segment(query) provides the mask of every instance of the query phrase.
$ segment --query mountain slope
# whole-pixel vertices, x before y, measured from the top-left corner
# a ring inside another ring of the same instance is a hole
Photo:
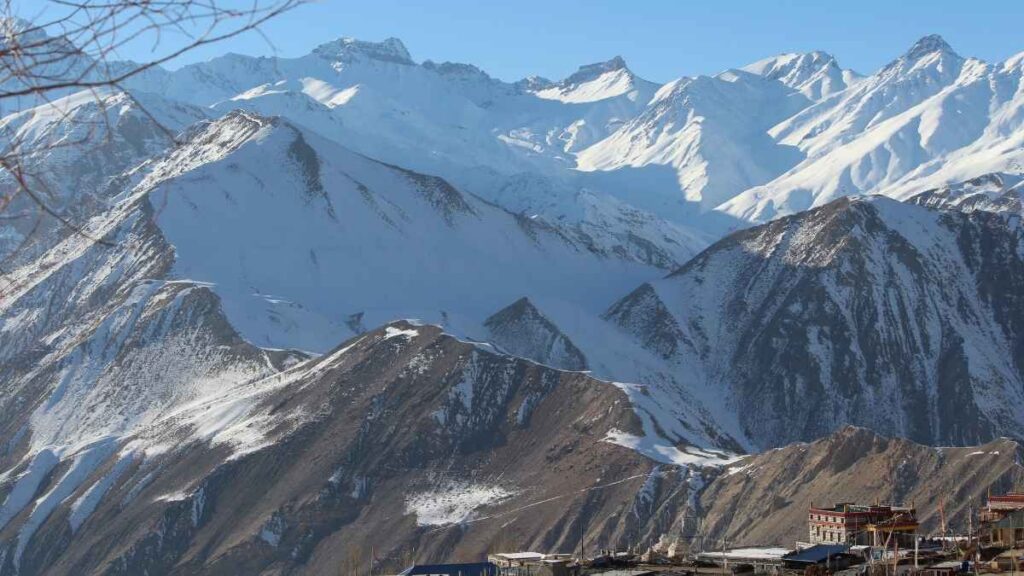
[[[1019,362],[1024,311],[1013,287],[1024,281],[1018,222],[993,213],[939,212],[878,197],[842,201],[728,236],[667,278],[645,284],[609,309],[607,316],[649,349],[693,376],[695,389],[721,390],[751,441],[764,448],[821,436],[848,422],[925,443],[964,444],[986,441],[1000,435],[1019,437],[1022,432],[1016,413],[1024,403],[1022,367]]]
[[[910,198],[909,202],[933,208],[952,210],[964,212],[982,211],[998,213],[1021,214],[1024,209],[1022,205],[1022,193],[1024,193],[1024,174],[989,173],[965,182],[956,183],[923,192]]]
[[[291,59],[257,59],[231,55],[171,72],[156,70],[129,81],[134,90],[158,91],[193,104],[208,106],[221,115],[239,109],[267,116],[278,116],[361,154],[411,170],[441,176],[459,188],[514,211],[593,239],[594,244],[645,244],[658,254],[648,259],[635,245],[626,252],[664,268],[680,264],[708,244],[700,231],[640,202],[633,201],[613,183],[581,180],[574,171],[575,154],[612,133],[646,106],[658,86],[635,76],[620,59],[584,67],[563,82],[547,85],[511,84],[498,81],[472,65],[455,63],[413,62],[404,46],[394,38],[376,44],[344,38],[322,45],[308,55]]]
[[[495,354],[442,334],[437,328],[399,323],[365,334],[324,356],[244,386],[245,392],[190,406],[135,433],[127,443],[89,447],[68,463],[53,464],[49,479],[39,480],[33,471],[41,457],[14,467],[0,483],[8,497],[0,517],[0,574],[131,573],[212,574],[234,571],[287,570],[294,573],[327,573],[365,557],[372,543],[382,564],[396,569],[412,559],[476,558],[498,538],[518,546],[568,551],[576,547],[581,520],[593,546],[617,546],[640,539],[651,542],[672,529],[689,504],[688,471],[664,470],[636,453],[602,440],[612,431],[636,431],[637,423],[623,395],[610,385]],[[12,496],[28,489],[36,501],[31,515],[11,509]],[[237,441],[253,442],[239,452]]]
[[[779,81],[803,94],[811,100],[819,100],[841,91],[860,80],[861,76],[850,70],[841,69],[832,55],[818,51],[806,53],[787,53],[757,61],[741,68],[741,70]]]
[[[825,54],[783,55],[711,77],[684,78],[660,87],[636,76],[620,58],[585,66],[563,81],[502,82],[470,64],[415,62],[400,41],[335,40],[298,59],[227,56],[174,71],[149,69],[125,93],[77,94],[0,119],[51,181],[55,208],[83,223],[84,235],[53,227],[0,276],[0,573],[332,573],[363,561],[370,546],[396,571],[410,560],[473,559],[492,547],[575,550],[582,525],[593,548],[719,537],[762,544],[770,532],[796,538],[808,502],[836,493],[914,498],[1018,483],[1017,446],[996,436],[1024,437],[1024,245],[1020,220],[1021,57],[995,65],[957,56],[941,39],[928,37],[874,76],[858,80]],[[743,457],[744,453],[825,437],[851,422],[932,445],[990,443],[978,449],[934,449],[847,429],[819,442]],[[104,125],[103,142],[95,147],[51,147]],[[0,238],[19,242],[30,228],[3,221]],[[881,197],[828,200],[869,189],[908,199],[905,203]],[[810,206],[818,207],[747,229],[754,222]],[[183,132],[165,142],[161,124]]]
[[[65,221],[78,225],[109,207],[120,190],[112,180],[126,170],[174,145],[174,135],[190,124],[208,118],[202,109],[147,94],[130,95],[122,91],[98,90],[80,92],[3,117],[0,121],[0,149],[16,159],[21,173],[18,177],[6,170],[0,173],[0,194],[15,198],[5,208],[4,226],[0,233],[0,255],[7,269],[31,261],[73,230],[38,206],[39,201]]]
[[[864,429],[851,427],[809,444],[800,443],[746,458],[715,478],[701,494],[698,503],[704,521],[702,533],[695,535],[692,541],[708,550],[721,537],[738,546],[773,544],[792,546],[794,541],[807,541],[807,513],[810,506],[831,506],[838,502],[891,503],[916,506],[922,534],[940,535],[940,504],[944,509],[950,532],[961,534],[967,530],[970,508],[983,502],[989,489],[994,494],[1018,490],[1024,483],[1024,469],[1020,464],[1021,446],[1016,442],[1002,438],[980,446],[933,448],[897,438],[886,438]]]
[[[598,309],[632,280],[651,275],[651,267],[631,260],[628,247],[605,246],[505,210],[459,191],[443,180],[375,162],[285,122],[236,112],[203,128],[192,141],[150,168],[150,200],[157,208],[156,222],[176,250],[175,272],[179,277],[213,283],[232,322],[250,341],[264,345],[323,351],[348,331],[338,321],[358,313],[369,326],[397,317],[417,317],[440,323],[480,322],[501,305],[525,295],[552,295],[585,309]]]
[[[768,181],[796,164],[801,159],[794,149],[778,146],[766,133],[767,129],[806,105],[807,99],[780,83],[741,71],[729,71],[714,77],[682,78],[662,87],[645,110],[606,139],[580,153],[578,163],[582,169],[591,171],[646,167],[668,166],[675,170],[678,185],[687,200],[711,208],[752,186]]]
[[[437,239],[485,224],[507,250],[520,246],[537,251],[533,260],[559,255],[600,267],[616,261],[575,246],[566,238],[450,188],[441,180],[390,167],[332,146],[320,156],[317,138],[281,121],[238,113],[191,129],[177,148],[127,174],[120,202],[89,222],[87,230],[109,244],[71,234],[33,264],[15,270],[0,303],[0,415],[0,574],[68,573],[221,573],[247,567],[323,574],[372,544],[397,568],[417,549],[423,558],[475,557],[498,537],[555,550],[574,548],[579,530],[571,515],[586,519],[590,541],[615,546],[641,539],[652,541],[673,527],[687,505],[691,471],[666,468],[621,444],[623,438],[642,440],[646,434],[621,389],[579,373],[560,372],[443,335],[439,329],[401,323],[367,333],[313,360],[301,352],[261,349],[249,343],[256,333],[237,313],[250,297],[277,307],[275,338],[296,340],[284,320],[294,320],[302,339],[356,331],[357,322],[319,333],[311,312],[260,291],[261,270],[278,279],[282,262],[266,251],[260,264],[243,257],[257,232],[288,250],[274,226],[303,225],[302,239],[316,238],[318,225],[340,235],[359,217],[397,228],[404,252],[416,248],[417,225]],[[326,249],[323,265],[340,262],[345,253]],[[247,280],[245,287],[213,274],[227,271]],[[305,260],[284,276],[293,280],[309,269]],[[250,230],[230,226],[233,217],[258,227]],[[468,533],[459,524],[476,518],[480,527]],[[219,227],[204,224],[206,213],[217,214]],[[539,509],[527,516],[516,513],[523,505]]]
[[[544,364],[568,370],[585,370],[587,366],[586,357],[559,328],[526,298],[521,298],[488,318],[483,322],[489,333],[488,341],[499,346],[504,350],[513,355],[534,360]]]
[[[984,173],[996,171],[1019,171],[1020,158],[1015,144],[1024,130],[1019,112],[1022,105],[1022,70],[1019,57],[997,65],[959,56],[938,36],[927,36],[916,43],[907,52],[875,74],[830,97],[821,100],[771,129],[771,134],[780,144],[797,146],[807,157],[798,165],[772,181],[749,190],[722,204],[719,209],[742,219],[760,222],[823,204],[841,196],[865,193],[881,193],[901,198],[945,183],[969,179]]]

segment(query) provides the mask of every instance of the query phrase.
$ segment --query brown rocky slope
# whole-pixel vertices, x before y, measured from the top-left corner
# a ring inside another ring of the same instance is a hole
[[[1024,467],[1020,465],[1021,447],[1016,441],[1003,438],[975,447],[932,447],[897,438],[886,438],[864,428],[846,427],[827,437],[811,443],[799,443],[748,457],[731,466],[706,487],[699,499],[704,526],[694,541],[697,547],[719,546],[724,539],[731,545],[779,544],[791,546],[795,540],[807,540],[807,509],[812,505],[832,505],[838,502],[901,503],[916,505],[923,533],[938,532],[940,521],[939,502],[944,502],[947,521],[951,527],[962,532],[966,529],[968,509],[973,506],[976,514],[989,489],[994,493],[1024,488]]]

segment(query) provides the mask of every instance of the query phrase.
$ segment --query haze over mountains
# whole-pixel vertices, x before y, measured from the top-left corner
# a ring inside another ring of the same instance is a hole
[[[615,545],[695,542],[694,515],[707,519],[708,531],[754,542],[759,525],[727,519],[712,496],[736,493],[742,470],[764,469],[794,487],[776,521],[792,523],[805,498],[819,498],[830,478],[861,495],[860,473],[810,480],[839,442],[864,462],[913,455],[919,470],[894,497],[946,490],[965,469],[951,460],[931,461],[929,445],[964,446],[1024,437],[1024,233],[1020,221],[1024,116],[1024,55],[994,64],[960,56],[940,38],[929,35],[873,75],[855,74],[824,52],[775,56],[710,77],[684,77],[661,86],[637,77],[621,58],[584,66],[564,80],[498,81],[471,64],[416,62],[401,41],[335,40],[298,59],[230,55],[171,71],[155,68],[101,94],[69,93],[49,105],[12,111],[0,120],[3,136],[23,145],[51,206],[83,227],[84,235],[34,213],[23,196],[0,226],[0,250],[5,258],[0,310],[0,574],[224,573],[243,564],[249,572],[325,573],[372,542],[395,565],[415,550],[426,559],[479,555],[497,540],[552,550],[571,548],[582,524],[592,542]],[[1014,459],[994,465],[989,481],[1013,484],[1021,477]],[[797,442],[815,452],[796,464],[766,450]],[[99,145],[60,147],[85,126],[101,126]],[[19,185],[4,173],[0,190]]]

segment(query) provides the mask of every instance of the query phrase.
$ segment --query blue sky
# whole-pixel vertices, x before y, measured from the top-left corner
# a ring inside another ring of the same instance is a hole
[[[580,65],[622,55],[634,71],[650,80],[665,81],[684,75],[711,74],[780,52],[820,49],[834,54],[842,65],[869,74],[905,50],[917,37],[939,32],[961,54],[996,61],[1024,50],[1024,1],[904,0],[864,0],[694,1],[522,0],[499,2],[484,0],[320,0],[283,16],[263,28],[282,57],[304,55],[318,44],[344,35],[375,41],[392,35],[403,40],[417,61],[428,59],[469,62],[502,79],[514,80],[534,73],[558,80]],[[251,34],[193,54],[177,63],[205,59],[228,50],[248,54],[272,54],[271,48],[257,34]],[[146,58],[142,46],[124,56]]]

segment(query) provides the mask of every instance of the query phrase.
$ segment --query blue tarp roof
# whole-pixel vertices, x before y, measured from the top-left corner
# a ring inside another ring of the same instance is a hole
[[[481,562],[477,563],[442,564],[424,565],[414,565],[401,572],[399,576],[437,575],[440,574],[446,574],[452,576],[493,576],[497,574],[497,566],[489,562]]]
[[[809,563],[813,564],[825,561],[829,557],[848,552],[848,547],[842,544],[830,545],[819,544],[790,554],[783,557],[783,560],[794,562]]]

